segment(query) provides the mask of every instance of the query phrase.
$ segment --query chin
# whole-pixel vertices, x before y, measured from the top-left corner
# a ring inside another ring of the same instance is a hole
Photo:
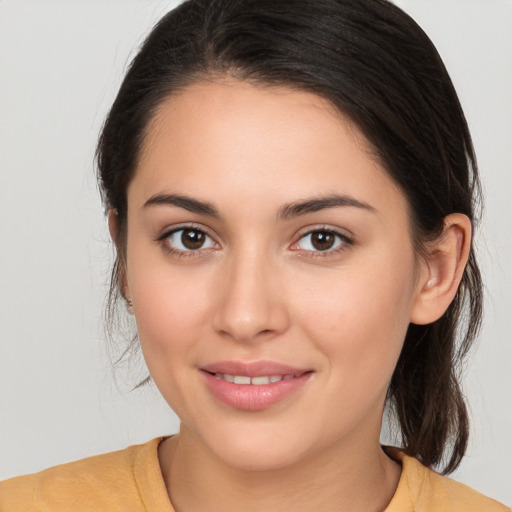
[[[238,445],[233,443],[230,447],[225,446],[220,450],[218,450],[217,456],[228,466],[241,471],[256,471],[260,472],[269,471],[275,471],[292,466],[301,459],[300,454],[294,450],[290,450],[290,446],[280,447],[273,445],[262,446],[261,444],[248,443],[247,441],[243,441]]]
[[[274,423],[266,426],[259,425],[244,429],[240,424],[231,429],[210,429],[203,438],[203,442],[208,445],[211,452],[226,465],[241,471],[272,471],[291,466],[300,461],[305,455],[305,445],[303,437],[297,433],[290,435],[290,429],[280,429]]]

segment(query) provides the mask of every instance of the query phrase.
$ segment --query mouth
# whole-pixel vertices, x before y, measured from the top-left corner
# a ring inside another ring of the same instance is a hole
[[[299,394],[301,390],[314,374],[313,370],[296,368],[272,362],[263,361],[251,363],[246,363],[231,361],[210,364],[200,369],[205,379],[206,385],[211,394],[225,406],[246,411],[257,411],[269,408]]]
[[[208,372],[217,379],[221,379],[227,382],[236,384],[237,385],[254,385],[258,386],[262,385],[266,385],[279,382],[283,380],[290,380],[301,377],[305,372],[299,372],[294,374],[276,375],[264,375],[255,377],[251,377],[247,375],[234,375],[226,373],[225,374]]]

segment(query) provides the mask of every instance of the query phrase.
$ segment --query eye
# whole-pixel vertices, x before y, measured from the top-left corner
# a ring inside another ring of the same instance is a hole
[[[344,235],[333,230],[321,229],[311,231],[303,235],[295,245],[296,249],[314,252],[332,252],[342,247],[351,243],[350,239]]]
[[[180,228],[182,229],[177,229],[166,235],[162,238],[170,252],[192,252],[204,249],[207,249],[216,247],[216,243],[202,230],[195,228]]]

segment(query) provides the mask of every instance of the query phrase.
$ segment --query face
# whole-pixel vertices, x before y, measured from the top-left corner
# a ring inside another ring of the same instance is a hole
[[[265,88],[234,82],[197,84],[166,100],[151,123],[135,176],[129,185],[125,293],[132,300],[143,354],[156,385],[182,421],[183,433],[230,465],[243,468],[278,468],[325,451],[378,442],[385,395],[418,297],[418,262],[413,251],[407,200],[372,155],[368,143],[356,128],[324,100],[308,93],[276,88]]]

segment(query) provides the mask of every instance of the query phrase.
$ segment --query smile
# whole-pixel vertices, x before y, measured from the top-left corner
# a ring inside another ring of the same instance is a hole
[[[215,376],[218,379],[222,379],[228,382],[233,383],[239,385],[267,385],[267,384],[279,382],[283,380],[291,380],[300,377],[303,373],[280,375],[263,376],[253,377],[242,375],[236,375],[216,373]]]
[[[298,397],[315,372],[309,369],[303,369],[269,361],[261,361],[249,363],[237,361],[225,361],[213,363],[200,368],[208,390],[223,406],[244,411],[260,411]]]

